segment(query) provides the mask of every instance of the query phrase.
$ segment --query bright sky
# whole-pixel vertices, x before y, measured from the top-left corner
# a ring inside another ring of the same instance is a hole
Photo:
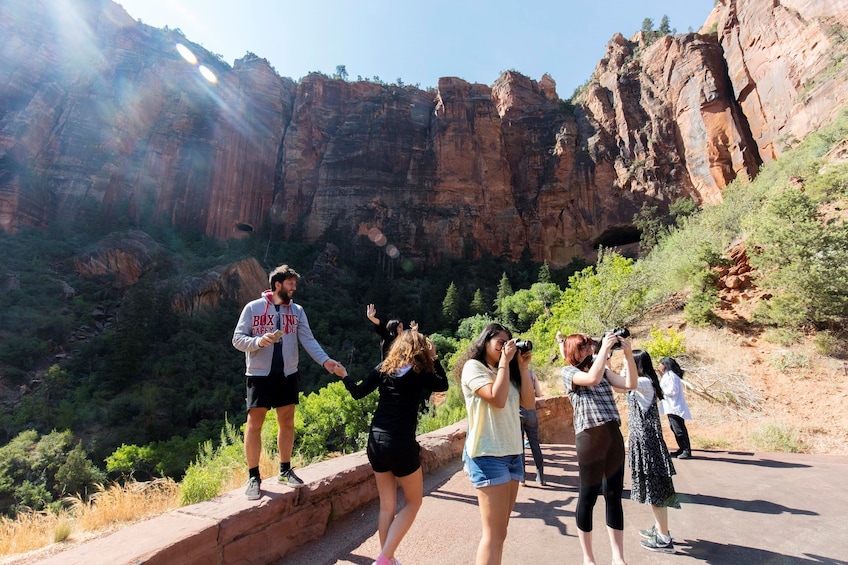
[[[468,81],[491,85],[503,71],[513,69],[537,81],[546,72],[555,79],[559,96],[566,99],[590,76],[613,34],[619,32],[628,38],[642,27],[644,18],[651,18],[657,28],[663,15],[668,15],[671,27],[682,33],[701,28],[713,6],[714,0],[527,0],[521,1],[485,0],[240,0],[118,0],[131,16],[155,27],[179,28],[189,40],[221,55],[229,65],[249,51],[268,60],[280,75],[298,80],[313,70],[332,75],[338,65],[345,65],[350,80],[377,76],[384,82],[395,82],[399,77],[404,83],[424,87],[437,86],[439,77],[456,76]]]

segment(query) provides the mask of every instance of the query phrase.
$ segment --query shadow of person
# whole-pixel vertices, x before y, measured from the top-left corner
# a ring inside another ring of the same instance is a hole
[[[711,452],[710,456],[705,460],[712,461],[748,465],[771,468],[808,468],[812,466],[807,464],[769,459],[758,458],[757,454],[750,452],[725,452],[729,456],[736,456],[734,457],[728,457],[714,456],[717,452]],[[697,457],[693,452],[693,458]]]
[[[801,564],[819,564],[848,565],[846,561],[830,557],[824,557],[804,552],[804,557],[793,556],[762,549],[700,539],[684,540],[674,539],[675,543],[678,547],[678,552],[695,558],[709,564],[724,565],[730,563],[736,563],[748,565]]]
[[[797,515],[814,516],[820,515],[816,512],[802,509],[792,508],[766,500],[741,500],[709,495],[697,494],[678,493],[681,504],[698,504],[723,508],[731,508],[738,511],[750,512],[754,513],[779,515],[785,513]]]
[[[567,496],[560,499],[549,501],[529,498],[525,501],[520,501],[516,503],[513,509],[513,514],[510,520],[514,520],[528,518],[540,520],[546,525],[556,528],[562,536],[568,536],[564,517],[574,517],[574,511],[567,508],[572,505],[576,506],[576,496]],[[570,537],[576,537],[572,533]]]

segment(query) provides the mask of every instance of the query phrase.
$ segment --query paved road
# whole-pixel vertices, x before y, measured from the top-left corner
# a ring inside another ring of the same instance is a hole
[[[696,451],[694,459],[676,462],[675,484],[683,503],[681,510],[669,509],[670,529],[676,543],[676,555],[651,553],[639,547],[638,529],[648,527],[654,522],[649,507],[629,501],[629,489],[625,493],[625,555],[630,565],[665,564],[686,565],[696,563],[719,564],[848,564],[848,457]],[[575,526],[577,471],[573,445],[543,445],[548,486],[540,487],[530,480],[520,490],[511,522],[503,559],[504,565],[579,564],[583,562]],[[395,555],[403,565],[473,564],[480,533],[480,522],[475,493],[458,462],[425,479],[425,498],[420,514]],[[324,537],[292,554],[280,563],[313,565],[338,564],[371,565],[380,550],[376,529],[377,506],[376,502],[332,525]],[[601,499],[595,511],[595,551],[598,565],[611,562]],[[533,477],[532,465],[528,463],[528,478]]]

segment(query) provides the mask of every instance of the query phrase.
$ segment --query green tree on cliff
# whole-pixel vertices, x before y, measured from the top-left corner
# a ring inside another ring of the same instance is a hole
[[[476,288],[473,298],[470,304],[471,315],[478,315],[486,314],[488,310],[483,294],[480,288]]]
[[[504,271],[499,283],[496,297],[493,304],[495,309],[495,313],[504,324],[509,324],[511,320],[511,312],[503,306],[506,299],[514,294],[512,287],[506,273]]]
[[[461,318],[461,301],[458,290],[454,282],[451,282],[448,288],[442,304],[442,312],[445,320],[452,325],[456,323]]]
[[[547,262],[545,260],[540,268],[538,277],[537,282],[542,283],[553,283],[550,268]]]

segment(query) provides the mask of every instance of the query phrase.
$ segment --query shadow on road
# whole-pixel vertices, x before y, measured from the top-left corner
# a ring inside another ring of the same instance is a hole
[[[804,558],[761,549],[698,539],[690,540],[675,540],[681,552],[709,564],[724,565],[731,563],[750,565],[817,564],[848,565],[848,562],[831,557],[825,557],[807,553]]]

